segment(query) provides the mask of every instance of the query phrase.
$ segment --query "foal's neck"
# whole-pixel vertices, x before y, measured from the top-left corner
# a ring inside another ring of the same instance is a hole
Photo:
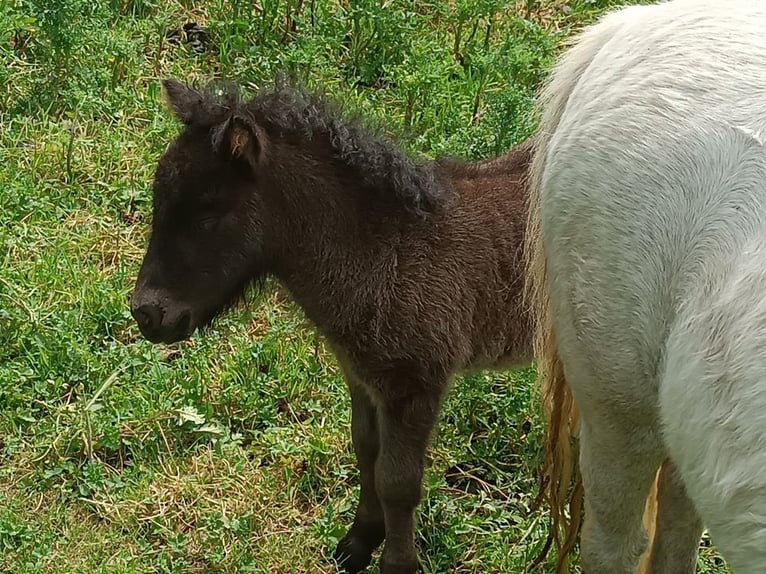
[[[412,214],[390,190],[366,187],[359,183],[363,178],[338,161],[320,160],[312,156],[303,156],[301,164],[280,170],[283,180],[279,187],[280,242],[276,276],[287,288],[312,321],[321,328],[344,329],[344,324],[351,324],[374,300],[376,305],[383,305],[386,290],[396,271],[397,249],[407,235],[429,223],[428,219],[437,216]]]

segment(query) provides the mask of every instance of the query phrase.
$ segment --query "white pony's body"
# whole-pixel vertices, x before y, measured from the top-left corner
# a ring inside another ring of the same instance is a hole
[[[658,574],[692,572],[702,522],[708,526],[714,541],[737,574],[766,573],[766,89],[766,0],[675,0],[664,4],[629,8],[609,15],[583,33],[557,66],[544,97],[533,199],[547,265],[547,287],[559,357],[581,414],[581,463],[586,501],[581,550],[586,574],[626,574],[633,571],[646,542],[640,522],[645,499],[660,462],[669,456],[675,475],[662,490],[653,568]]]

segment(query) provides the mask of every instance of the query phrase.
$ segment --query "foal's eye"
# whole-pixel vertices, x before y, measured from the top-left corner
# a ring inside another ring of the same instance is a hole
[[[213,229],[217,223],[218,219],[214,217],[208,217],[200,220],[197,225],[197,228],[202,231],[209,231]]]

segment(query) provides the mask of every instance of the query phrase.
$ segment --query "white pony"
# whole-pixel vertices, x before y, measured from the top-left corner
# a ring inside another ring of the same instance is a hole
[[[766,0],[675,0],[661,4],[621,9],[584,31],[556,66],[542,98],[542,115],[533,172],[528,242],[530,289],[538,321],[537,356],[552,417],[549,461],[554,517],[563,513],[561,493],[570,485],[564,447],[570,432],[580,431],[579,463],[585,495],[585,518],[581,535],[581,563],[586,574],[626,574],[634,571],[647,542],[641,522],[644,505],[659,466],[667,460],[660,482],[656,533],[649,566],[653,573],[693,573],[703,523],[736,574],[766,573],[766,66]],[[579,412],[570,408],[569,389]]]

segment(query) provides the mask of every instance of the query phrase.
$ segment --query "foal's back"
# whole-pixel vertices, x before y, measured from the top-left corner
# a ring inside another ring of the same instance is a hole
[[[527,202],[527,177],[532,146],[525,142],[499,158],[473,164],[442,162],[436,167],[445,190],[451,197],[444,212],[404,231],[396,276],[390,284],[392,290],[390,320],[406,327],[408,332],[401,334],[401,341],[414,341],[423,346],[424,359],[444,366],[447,371],[490,367],[504,362],[518,364],[529,360],[531,353],[531,330],[522,301],[524,261],[523,244]]]
[[[751,343],[766,336],[766,315],[760,312],[766,292],[766,278],[758,271],[766,261],[766,56],[766,3],[746,1],[678,0],[655,6],[630,8],[610,16],[585,34],[554,74],[540,131],[550,135],[537,161],[540,195],[540,217],[556,336],[566,376],[582,411],[586,516],[582,552],[587,572],[630,573],[643,547],[640,518],[647,489],[661,460],[669,454],[685,484],[673,493],[678,515],[691,517],[685,527],[696,529],[694,515],[699,512],[736,572],[760,572],[766,562],[766,476],[762,471],[766,440],[766,413],[766,354]],[[689,572],[695,547],[679,549],[665,539],[655,560],[667,571]],[[670,530],[668,536],[690,536]]]

